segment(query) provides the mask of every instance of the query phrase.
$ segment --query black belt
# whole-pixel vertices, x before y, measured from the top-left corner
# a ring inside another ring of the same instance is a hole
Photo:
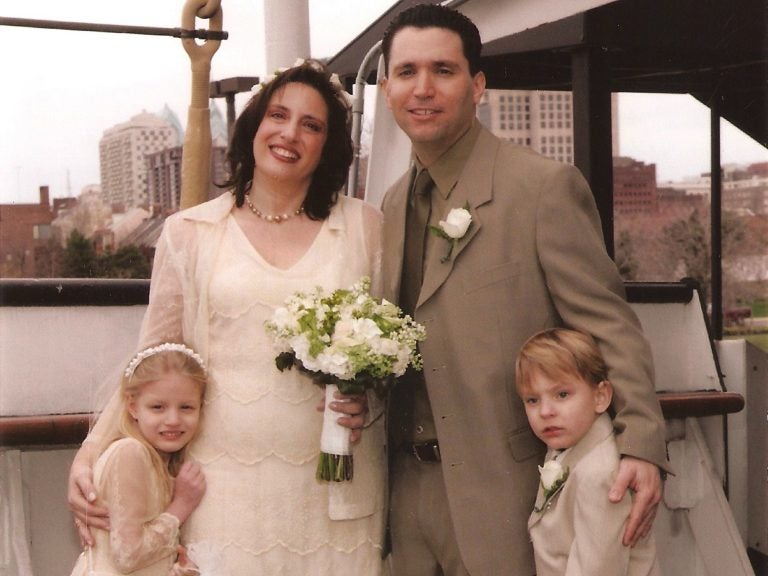
[[[414,443],[406,443],[404,446],[404,450],[409,454],[413,456],[420,462],[440,462],[441,458],[439,444],[437,440],[431,440],[426,442]]]

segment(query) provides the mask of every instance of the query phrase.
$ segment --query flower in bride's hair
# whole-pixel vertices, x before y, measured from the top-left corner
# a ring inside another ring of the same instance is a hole
[[[338,74],[334,73],[330,76],[329,80],[332,85],[336,88],[340,90],[344,89],[339,77]]]
[[[342,101],[348,108],[352,108],[352,95],[347,92],[344,87],[337,73],[330,74],[329,80],[330,84],[337,90],[338,99]]]
[[[270,75],[265,77],[261,82],[256,84],[252,86],[251,91],[251,95],[254,96],[258,95],[267,85],[277,78],[280,72],[281,71],[277,71]]]
[[[252,85],[251,92],[252,96],[259,94],[264,88],[278,77],[282,73],[288,70],[288,67],[282,67],[277,69],[271,74],[266,76],[259,83]],[[304,63],[304,59],[298,59],[293,67],[299,66]]]

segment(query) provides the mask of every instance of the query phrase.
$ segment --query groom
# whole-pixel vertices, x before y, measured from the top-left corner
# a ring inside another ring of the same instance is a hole
[[[384,264],[385,294],[427,327],[427,339],[421,346],[424,372],[408,375],[394,392],[389,410],[393,468],[390,518],[394,575],[401,576],[485,574],[528,575],[536,573],[526,523],[533,504],[544,447],[532,434],[514,385],[514,359],[524,340],[541,329],[564,325],[593,334],[607,362],[615,389],[613,422],[622,456],[621,468],[610,499],[617,502],[628,487],[636,491],[635,502],[624,538],[627,546],[649,533],[661,495],[660,467],[665,467],[664,423],[654,391],[651,355],[637,319],[625,301],[622,282],[604,247],[598,215],[588,185],[577,170],[498,139],[479,124],[474,113],[486,85],[479,64],[481,42],[476,26],[457,11],[429,4],[412,7],[395,17],[382,41],[386,72],[382,85],[392,115],[413,144],[414,165],[388,192],[382,205],[385,217]],[[469,228],[459,238],[447,259],[449,240],[424,230],[427,223],[437,227],[451,209],[466,207],[471,218]]]

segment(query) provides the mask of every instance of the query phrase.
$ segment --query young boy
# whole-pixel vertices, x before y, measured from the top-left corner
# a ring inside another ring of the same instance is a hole
[[[608,494],[618,470],[619,455],[610,417],[606,412],[612,400],[612,387],[607,378],[606,365],[592,337],[584,333],[566,329],[552,329],[535,334],[522,347],[516,363],[516,384],[533,431],[549,448],[541,474],[538,495],[528,525],[534,548],[537,576],[581,575],[586,576],[657,576],[661,574],[657,561],[653,536],[643,539],[633,548],[623,546],[620,539],[632,505],[629,494],[618,504],[609,503]]]

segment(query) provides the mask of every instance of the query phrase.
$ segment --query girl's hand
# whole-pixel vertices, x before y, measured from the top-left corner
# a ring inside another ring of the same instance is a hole
[[[174,493],[172,501],[165,511],[176,516],[182,524],[188,517],[201,501],[206,489],[205,477],[199,464],[192,461],[188,461],[183,463],[175,480],[174,487]]]

